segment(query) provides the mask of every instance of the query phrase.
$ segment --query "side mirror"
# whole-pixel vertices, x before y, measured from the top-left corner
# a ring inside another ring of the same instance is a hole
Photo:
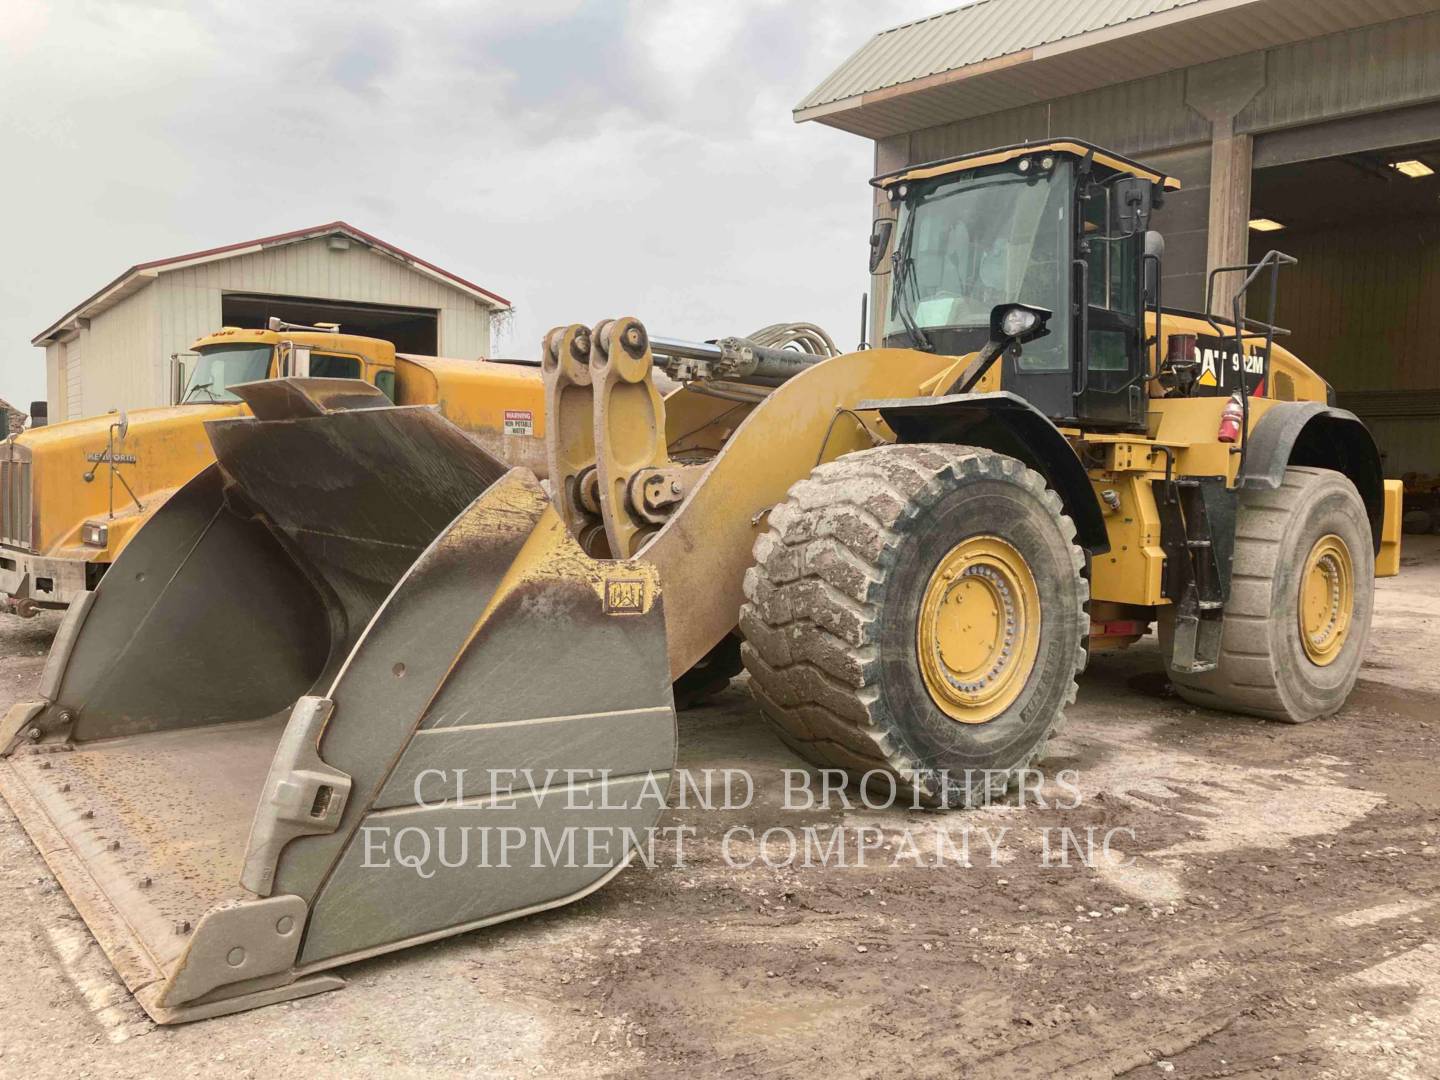
[[[118,411],[118,419],[116,425],[116,429],[117,441],[123,442],[128,432],[128,414],[123,408]]]
[[[888,247],[895,223],[895,219],[883,219],[875,222],[870,237],[869,272],[874,275],[882,262]]]
[[[188,372],[184,361],[179,358],[178,354],[172,354],[170,364],[171,391],[170,396],[172,405],[183,402],[188,384]]]
[[[1158,231],[1148,230],[1144,234],[1142,259],[1144,270],[1143,286],[1145,303],[1150,304],[1157,303],[1159,296],[1159,282],[1165,246],[1164,238]]]
[[[992,344],[1000,346],[1001,351],[1013,344],[1022,344],[1049,334],[1048,321],[1053,314],[1047,309],[1020,303],[999,304],[992,309],[990,320],[990,339]]]
[[[32,401],[30,404],[30,411],[31,427],[36,428],[48,425],[48,401]]]
[[[297,346],[290,342],[283,342],[280,347],[280,362],[278,366],[279,377],[309,377],[310,350],[309,346]]]
[[[1150,181],[1137,177],[1122,177],[1111,184],[1112,220],[1114,230],[1122,235],[1129,235],[1147,230],[1153,203],[1153,186]]]

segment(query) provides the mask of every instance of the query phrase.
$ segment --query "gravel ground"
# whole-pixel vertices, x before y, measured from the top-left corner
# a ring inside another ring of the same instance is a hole
[[[681,718],[682,766],[747,769],[756,779],[750,805],[722,812],[675,808],[670,821],[694,827],[682,865],[662,846],[654,868],[634,867],[585,901],[554,912],[348,967],[345,990],[181,1028],[155,1029],[125,992],[15,819],[0,802],[0,976],[7,1020],[0,1032],[0,1076],[471,1076],[758,1075],[923,1076],[1440,1077],[1440,664],[1440,538],[1408,537],[1403,576],[1381,582],[1371,653],[1350,705],[1334,718],[1297,728],[1194,710],[1168,694],[1153,641],[1093,661],[1068,724],[1044,765],[1050,780],[1026,801],[950,816],[843,804],[786,809],[783,770],[800,767],[764,727],[742,684]],[[0,709],[31,694],[57,620],[0,617]],[[763,853],[751,838],[774,826],[867,838],[866,865],[787,866],[784,834]]]

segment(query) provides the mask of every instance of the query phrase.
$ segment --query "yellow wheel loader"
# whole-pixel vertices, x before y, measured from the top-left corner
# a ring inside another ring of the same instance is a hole
[[[566,903],[598,887],[622,868],[662,812],[675,755],[674,680],[740,646],[759,708],[801,756],[942,808],[985,802],[1045,752],[1090,653],[1134,643],[1157,621],[1178,692],[1205,705],[1298,721],[1336,712],[1353,686],[1369,632],[1374,576],[1398,568],[1399,488],[1382,480],[1375,442],[1355,417],[1330,405],[1324,381],[1276,343],[1277,327],[1243,312],[1249,282],[1279,270],[1283,256],[1215,275],[1214,301],[1230,298],[1230,319],[1171,311],[1160,300],[1162,243],[1148,219],[1172,181],[1141,164],[1069,139],[914,167],[876,180],[898,211],[872,238],[872,267],[892,267],[881,346],[835,357],[739,338],[701,344],[656,340],[632,317],[552,331],[543,348],[548,493],[527,469],[508,469],[428,408],[355,408],[305,379],[243,388],[255,416],[208,422],[217,461],[168,502],[59,633],[38,701],[14,707],[0,730],[0,787],[126,981],[158,1021],[197,1019],[331,988],[344,962]],[[662,398],[654,382],[657,363],[683,385]]]
[[[367,383],[400,404],[434,403],[498,458],[543,472],[543,393],[537,371],[514,363],[476,362],[397,354],[391,342],[339,332],[338,326],[306,327],[273,320],[265,330],[225,328],[196,340],[189,379],[172,406],[106,414],[38,428],[0,442],[0,603],[15,615],[32,616],[42,609],[63,609],[93,589],[126,544],[175,491],[215,459],[203,425],[206,420],[245,415],[247,407],[231,388],[236,384],[297,374]]]

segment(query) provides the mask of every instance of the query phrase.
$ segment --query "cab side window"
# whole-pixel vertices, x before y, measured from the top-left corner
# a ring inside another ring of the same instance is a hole
[[[383,369],[376,372],[375,379],[375,384],[393,403],[395,400],[395,374],[393,370]]]
[[[1100,187],[1082,205],[1082,237],[1089,247],[1087,254],[1090,315],[1087,348],[1089,370],[1102,376],[1091,384],[1098,389],[1116,391],[1128,376],[1131,368],[1135,324],[1138,318],[1136,276],[1141,239],[1138,235],[1122,236],[1111,219],[1111,207],[1107,189]]]
[[[1089,301],[1092,306],[1130,316],[1138,316],[1136,277],[1141,239],[1140,235],[1121,236],[1110,218],[1110,201],[1104,188],[1082,204],[1082,235],[1090,244],[1087,260],[1089,264]]]
[[[361,377],[361,364],[358,357],[312,353],[310,357],[309,370],[310,377],[343,378],[353,378],[357,379]]]

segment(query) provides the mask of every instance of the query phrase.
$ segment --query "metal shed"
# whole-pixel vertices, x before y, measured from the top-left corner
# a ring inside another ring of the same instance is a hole
[[[224,325],[261,328],[271,316],[298,323],[337,322],[343,331],[392,340],[400,351],[468,358],[489,355],[492,319],[511,308],[506,298],[344,222],[340,221],[132,266],[33,338],[31,343],[45,349],[50,417],[56,421],[123,408],[159,405],[170,401],[170,357],[183,354],[195,339]]]
[[[1440,5],[1419,0],[978,0],[874,35],[794,109],[795,120],[823,123],[874,140],[876,173],[998,145],[1065,136],[1103,144],[1179,178],[1184,186],[1155,217],[1166,241],[1164,290],[1167,304],[1203,308],[1208,269],[1244,262],[1276,247],[1302,260],[1281,282],[1277,320],[1296,331],[1288,344],[1335,386],[1341,402],[1367,418],[1387,453],[1386,474],[1440,473],[1440,362],[1424,325],[1440,301]],[[873,310],[885,312],[887,278],[872,280]],[[889,215],[877,199],[876,217]]]

